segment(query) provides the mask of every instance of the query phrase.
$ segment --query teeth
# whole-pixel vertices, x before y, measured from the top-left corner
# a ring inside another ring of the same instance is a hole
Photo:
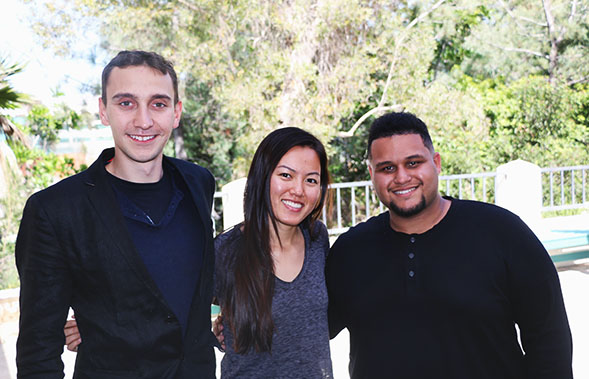
[[[411,189],[396,191],[393,193],[398,194],[402,194],[400,195],[406,194],[411,192],[416,188],[411,188]]]
[[[154,136],[146,136],[134,135],[130,135],[131,138],[138,141],[147,141],[152,139],[156,137]]]
[[[288,206],[298,209],[302,208],[303,205],[299,203],[297,203],[287,200],[283,200],[282,202]]]

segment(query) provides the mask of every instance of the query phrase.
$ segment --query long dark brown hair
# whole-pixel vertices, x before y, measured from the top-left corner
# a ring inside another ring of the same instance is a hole
[[[272,302],[275,281],[273,261],[270,246],[270,226],[278,235],[275,215],[271,207],[270,188],[271,175],[282,157],[291,149],[298,146],[309,147],[317,153],[321,168],[320,178],[321,194],[320,201],[308,216],[300,224],[312,233],[314,222],[319,218],[326,200],[329,180],[327,157],[324,147],[320,141],[310,133],[296,127],[288,127],[275,130],[264,138],[258,147],[251,164],[247,179],[244,202],[243,239],[237,247],[234,263],[234,276],[228,275],[225,291],[225,302],[223,312],[234,335],[234,349],[237,353],[244,354],[253,348],[256,352],[271,351],[274,326],[272,315]]]

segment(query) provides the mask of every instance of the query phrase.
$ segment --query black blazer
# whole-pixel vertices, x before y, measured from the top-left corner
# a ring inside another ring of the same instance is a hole
[[[18,378],[63,378],[62,354],[64,342],[63,329],[69,306],[73,308],[83,341],[78,350],[74,378],[151,378],[156,379],[215,378],[214,336],[211,331],[210,308],[212,297],[214,254],[212,221],[210,217],[215,186],[213,177],[206,169],[191,163],[171,158],[163,157],[180,172],[189,189],[205,229],[204,256],[199,286],[193,300],[186,334],[183,339],[181,327],[144,265],[132,241],[113,191],[109,183],[104,165],[114,154],[114,149],[107,149],[88,169],[31,196],[25,207],[16,244],[16,262],[21,281],[20,304],[20,329],[17,345]]]

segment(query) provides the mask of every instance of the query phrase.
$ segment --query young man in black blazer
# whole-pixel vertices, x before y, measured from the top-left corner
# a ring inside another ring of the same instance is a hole
[[[112,129],[115,147],[104,151],[88,169],[31,196],[25,207],[16,245],[16,260],[21,282],[20,309],[20,330],[17,345],[18,378],[63,378],[63,364],[61,359],[64,343],[64,327],[69,307],[73,308],[83,341],[79,346],[74,378],[215,378],[214,338],[210,326],[210,305],[212,296],[213,248],[213,230],[210,216],[215,185],[212,175],[200,166],[164,156],[163,149],[173,129],[179,126],[182,109],[178,94],[176,73],[170,63],[157,54],[140,51],[122,51],[105,67],[102,77],[102,96],[99,100],[100,119]]]

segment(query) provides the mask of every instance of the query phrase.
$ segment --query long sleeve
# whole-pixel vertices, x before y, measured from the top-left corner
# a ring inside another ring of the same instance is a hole
[[[338,299],[341,299],[343,295],[337,291],[342,286],[338,285],[338,280],[342,277],[341,273],[346,269],[342,267],[342,260],[338,254],[339,240],[337,240],[331,249],[327,258],[326,267],[326,281],[327,285],[329,302],[328,309],[328,316],[329,334],[331,339],[335,338],[339,333],[342,330],[346,327],[345,322],[342,317],[342,311],[338,307]]]
[[[525,225],[513,245],[512,255],[509,263],[510,281],[512,285],[512,300],[515,320],[520,328],[522,345],[524,352],[524,362],[528,379],[565,379],[572,378],[572,339],[557,272],[549,256],[543,246]]]
[[[38,197],[33,196],[29,200],[24,210],[16,245],[16,262],[21,282],[20,303],[20,321],[17,345],[17,358],[18,378],[64,378],[61,356],[65,340],[63,330],[70,302],[71,292],[71,280],[63,248],[59,243],[53,225],[42,207]]]

